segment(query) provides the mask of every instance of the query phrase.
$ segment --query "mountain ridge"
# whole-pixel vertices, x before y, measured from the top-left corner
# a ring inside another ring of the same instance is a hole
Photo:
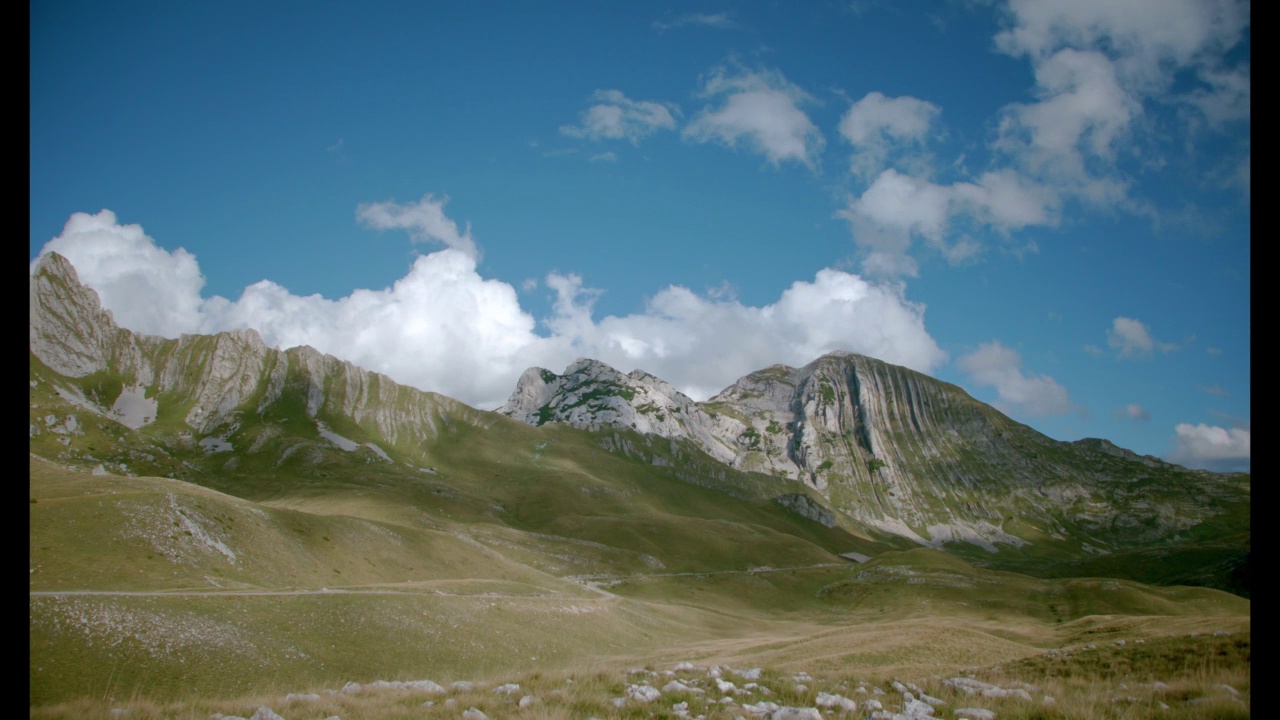
[[[1153,549],[1180,557],[1210,550],[1211,559],[1194,567],[1228,565],[1248,556],[1248,477],[1187,469],[1117,447],[1101,438],[1061,443],[1011,419],[952,385],[905,368],[846,351],[825,355],[800,368],[777,364],[749,374],[699,403],[642,369],[625,374],[599,361],[580,357],[559,374],[537,367],[524,371],[508,402],[497,412],[479,410],[445,396],[408,387],[309,347],[273,349],[253,329],[167,339],[120,329],[66,259],[52,253],[33,264],[30,288],[31,451],[54,461],[120,474],[149,473],[225,486],[247,475],[269,477],[286,465],[325,477],[334,459],[429,473],[446,437],[478,437],[511,418],[527,426],[558,424],[587,432],[596,446],[676,477],[745,499],[772,500],[792,513],[857,536],[893,537],[942,548],[980,562],[1018,564],[1044,573],[1087,558],[1099,562]],[[76,412],[89,411],[108,422],[88,421]]]

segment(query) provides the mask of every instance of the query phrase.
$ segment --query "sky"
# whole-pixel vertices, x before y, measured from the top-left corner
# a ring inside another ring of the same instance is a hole
[[[405,383],[490,410],[502,404],[530,365],[560,372],[579,356],[650,372],[700,401],[769,364],[801,366],[834,349],[858,352],[939,377],[1056,440],[1102,437],[1139,453],[1214,470],[1248,470],[1250,459],[1250,7],[1234,0],[1022,0],[595,3],[384,2],[52,3],[30,5],[30,261],[54,251],[66,256],[124,328],[164,337],[253,327],[275,348],[308,345]]]

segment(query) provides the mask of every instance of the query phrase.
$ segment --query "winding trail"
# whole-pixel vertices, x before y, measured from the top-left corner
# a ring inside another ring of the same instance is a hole
[[[533,595],[488,592],[462,593],[444,592],[439,586],[443,584],[432,581],[412,581],[353,586],[323,587],[316,589],[179,589],[146,591],[102,590],[29,590],[30,597],[85,596],[154,597],[220,597],[332,595],[430,595],[484,599],[582,601],[616,600],[620,597],[603,589],[601,583],[615,584],[626,580],[671,577],[707,577],[717,575],[750,575],[824,568],[849,567],[847,563],[823,563],[811,565],[783,567],[761,567],[743,570],[630,574],[606,574],[565,576],[561,578],[599,594],[600,598],[587,599],[559,594]]]

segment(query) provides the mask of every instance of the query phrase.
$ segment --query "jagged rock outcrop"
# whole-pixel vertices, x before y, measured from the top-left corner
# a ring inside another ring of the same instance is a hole
[[[30,279],[30,351],[34,359],[64,378],[94,380],[87,392],[74,383],[61,383],[58,393],[82,410],[98,413],[134,430],[177,412],[191,445],[208,440],[219,447],[241,428],[246,416],[265,416],[293,396],[299,399],[308,418],[339,418],[367,431],[378,442],[376,451],[385,457],[384,445],[409,449],[439,434],[449,422],[463,421],[484,426],[490,417],[449,398],[400,385],[385,377],[304,346],[281,351],[267,346],[255,330],[245,329],[209,335],[184,335],[176,339],[140,335],[117,326],[110,312],[102,309],[97,293],[80,284],[74,267],[62,256],[52,252],[38,259]],[[240,441],[252,450],[262,450],[279,431],[261,426]],[[33,422],[32,434],[41,431]]]
[[[931,545],[964,542],[990,550],[1042,541],[1078,539],[1098,551],[1171,537],[1215,513],[1196,498],[1206,493],[1247,499],[1247,487],[1126,451],[1104,441],[1057,442],[1007,417],[956,387],[905,368],[849,352],[834,352],[799,368],[777,365],[747,375],[705,402],[695,402],[659,379],[637,370],[625,375],[595,360],[578,359],[561,376],[539,367],[527,371],[501,412],[529,424],[560,422],[584,429],[623,428],[689,443],[735,469],[767,474],[784,481],[804,482],[845,519]],[[797,512],[810,508],[792,497],[787,506]]]

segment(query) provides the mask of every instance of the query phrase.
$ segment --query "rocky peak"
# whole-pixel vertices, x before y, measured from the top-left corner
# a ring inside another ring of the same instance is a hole
[[[116,339],[118,328],[110,312],[103,309],[97,292],[82,285],[72,264],[63,256],[51,252],[40,257],[32,265],[29,286],[29,350],[58,373],[73,377],[81,377],[107,368],[111,346]]]

